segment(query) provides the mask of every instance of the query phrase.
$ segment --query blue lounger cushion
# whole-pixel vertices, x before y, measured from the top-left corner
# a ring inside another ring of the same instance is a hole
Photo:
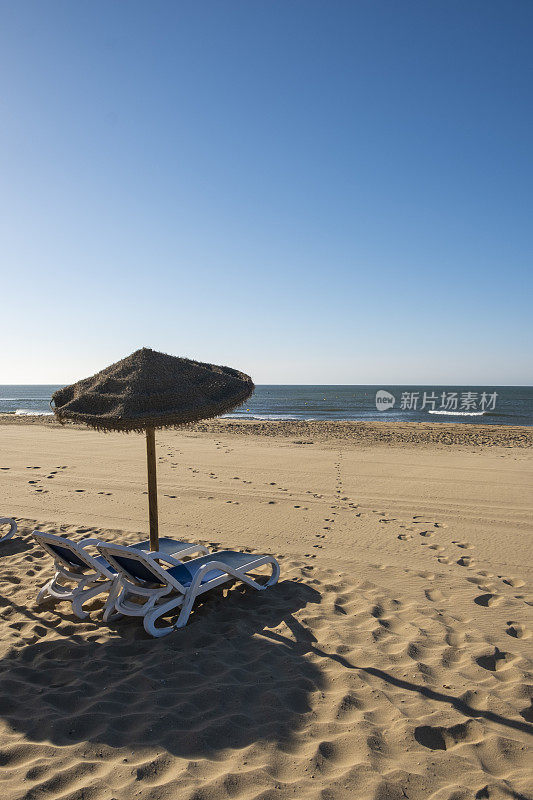
[[[103,566],[110,572],[114,574],[118,574],[115,568],[111,565],[108,562],[103,556],[95,556],[94,559],[96,561]]]
[[[80,558],[76,553],[69,549],[55,544],[50,544],[49,547],[59,556],[60,556],[70,564],[83,572],[90,569],[89,565]],[[104,557],[100,555],[101,556],[93,556],[94,560],[106,568],[110,572],[116,574],[116,570],[110,565]]]
[[[73,566],[82,570],[87,570],[89,567],[86,562],[81,559],[77,554],[68,548],[54,543],[55,544],[49,544],[50,549]]]
[[[162,583],[160,578],[136,559],[132,559],[121,553],[113,556],[117,563],[128,573],[136,579],[151,584]],[[180,548],[177,546],[181,545],[183,549],[189,550],[190,544],[185,542],[181,542],[168,538],[164,538],[159,541],[160,552],[164,552],[166,548],[164,544],[168,543],[172,548],[174,557],[179,558]],[[141,542],[141,543],[129,546],[133,549],[139,549],[144,550],[149,548],[145,546],[150,542]],[[103,559],[103,563],[107,563],[102,555],[99,557]]]

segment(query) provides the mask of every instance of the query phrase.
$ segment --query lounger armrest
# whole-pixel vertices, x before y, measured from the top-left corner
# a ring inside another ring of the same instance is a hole
[[[88,538],[81,540],[78,544],[78,545],[84,548],[88,546],[96,546],[100,544],[106,544],[101,540],[97,538]]]
[[[229,575],[234,574],[234,570],[226,564],[220,561],[213,559],[200,567],[194,576],[194,578],[190,588],[195,590],[201,584],[203,579],[206,574],[214,570],[218,570]]]
[[[260,567],[268,563],[273,564],[274,572],[277,568],[276,582],[279,575],[279,566],[277,560],[270,556],[259,556],[250,563],[241,567],[234,567],[221,561],[214,559],[202,565],[195,574],[193,581],[188,591],[195,592],[202,582],[205,575],[214,570],[218,570],[228,575],[242,580],[243,575],[252,570]]]

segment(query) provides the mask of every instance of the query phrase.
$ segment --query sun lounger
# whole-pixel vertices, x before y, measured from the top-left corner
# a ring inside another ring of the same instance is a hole
[[[87,548],[104,543],[97,539],[85,539],[80,542],[75,542],[60,536],[35,530],[32,535],[39,545],[55,560],[55,574],[38,593],[37,604],[47,597],[71,602],[73,613],[82,620],[89,615],[81,608],[87,600],[103,592],[110,592],[104,608],[104,620],[107,621],[114,610],[116,594],[118,590],[119,576],[116,569],[101,555],[91,555]],[[208,552],[206,547],[178,541],[163,537],[160,541],[160,548],[170,553],[177,553],[181,556]],[[144,541],[132,546],[120,548],[125,551],[149,550],[149,541]]]
[[[0,544],[7,541],[12,538],[12,536],[16,533],[17,529],[17,524],[14,519],[10,518],[0,518],[0,525],[4,525],[8,524],[10,525],[10,529],[7,534],[0,538]]]
[[[115,602],[116,611],[125,615],[142,617],[145,630],[152,636],[159,637],[185,626],[197,597],[210,589],[238,579],[254,589],[262,590],[276,583],[280,573],[278,562],[272,556],[251,554],[226,550],[196,558],[183,563],[162,552],[148,553],[107,543],[98,545],[98,550],[104,557],[120,574],[120,585]],[[177,622],[169,627],[155,627],[158,618],[175,608],[181,608]],[[271,577],[262,584],[251,578],[249,573],[267,564],[272,567]],[[171,566],[167,569],[158,562],[167,562]]]

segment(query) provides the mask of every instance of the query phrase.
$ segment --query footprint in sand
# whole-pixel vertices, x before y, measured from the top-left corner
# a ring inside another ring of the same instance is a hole
[[[491,607],[499,605],[502,601],[504,599],[501,595],[493,593],[488,593],[477,596],[473,601],[478,605],[485,607]]]
[[[504,583],[512,587],[517,588],[521,587],[525,585],[525,581],[520,578],[516,577],[507,577],[509,578],[504,578],[502,579]]]
[[[415,727],[414,736],[417,742],[427,748],[433,750],[448,750],[456,746],[466,743],[477,743],[483,740],[484,736],[484,728],[481,722],[472,719],[449,727],[424,725]]]
[[[413,535],[411,534],[410,534],[403,533],[398,535],[398,539],[402,540],[403,541],[407,541],[413,539]]]
[[[483,655],[476,659],[479,666],[489,671],[496,672],[503,671],[519,660],[519,656],[506,651],[502,651],[496,647],[494,652]]]
[[[522,624],[514,621],[510,621],[506,624],[508,624],[507,634],[517,639],[528,638],[531,636],[531,630]]]
[[[468,556],[465,556],[460,558],[457,562],[458,565],[466,567],[474,566],[475,562],[474,562],[473,558],[472,558]]]
[[[451,647],[455,647],[456,648],[461,646],[465,643],[466,635],[464,631],[459,629],[448,629],[445,638],[446,643]]]
[[[425,595],[427,599],[433,602],[439,602],[447,599],[447,596],[443,594],[441,590],[437,588],[433,589],[425,589]]]

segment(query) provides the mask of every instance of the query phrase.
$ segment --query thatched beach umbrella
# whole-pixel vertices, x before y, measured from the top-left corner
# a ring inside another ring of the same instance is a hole
[[[56,391],[52,396],[54,413],[61,423],[68,420],[84,423],[101,431],[146,432],[150,534],[151,550],[158,550],[158,521],[155,443],[155,428],[174,427],[227,413],[242,404],[253,393],[254,385],[250,377],[234,369],[167,355],[147,348],[142,348],[124,359],[115,363],[93,376]]]

